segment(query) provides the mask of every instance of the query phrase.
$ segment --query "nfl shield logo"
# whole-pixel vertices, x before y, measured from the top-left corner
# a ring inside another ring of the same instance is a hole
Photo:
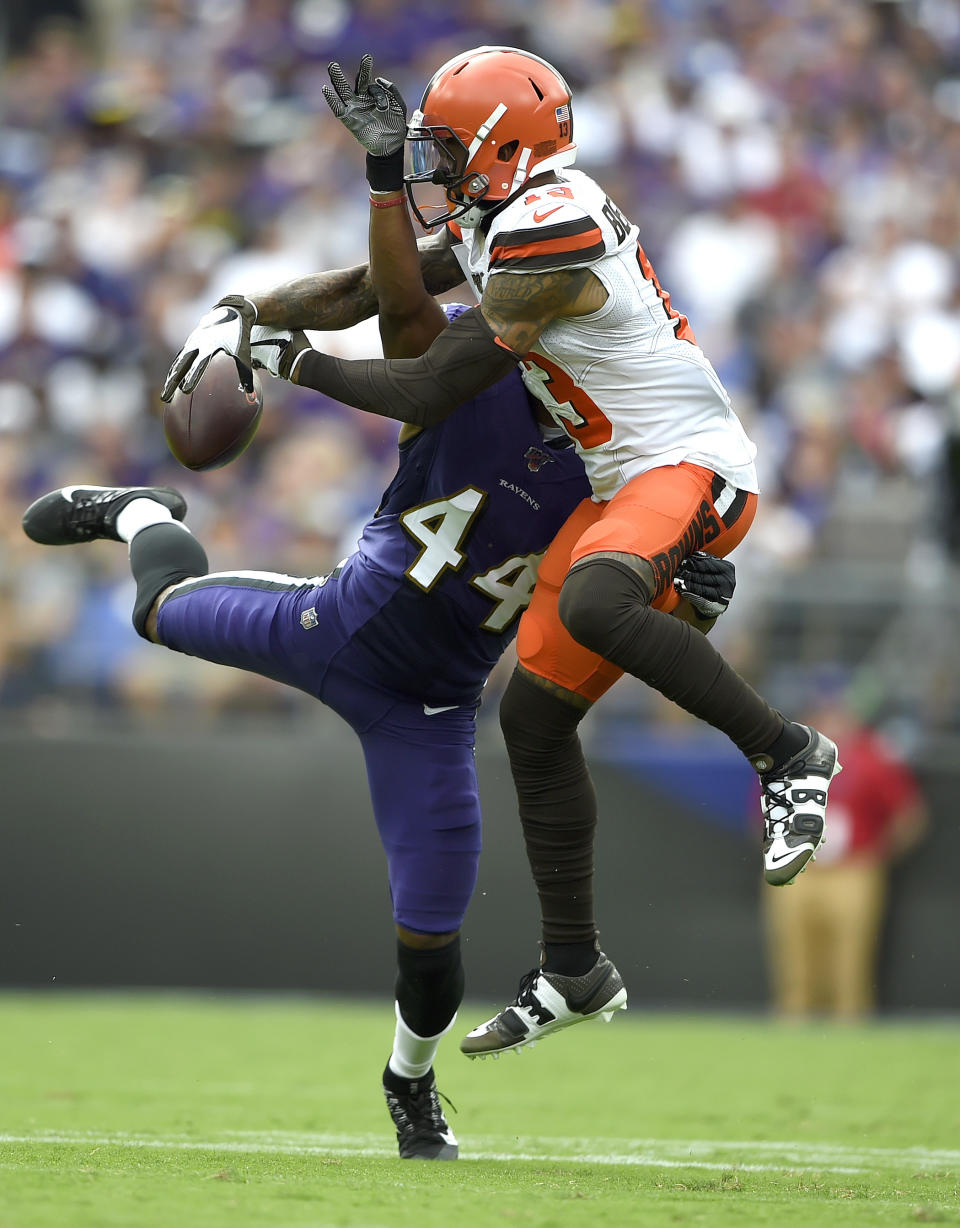
[[[301,626],[305,629],[312,629],[318,627],[319,621],[315,607],[311,607],[302,613],[300,619]]]

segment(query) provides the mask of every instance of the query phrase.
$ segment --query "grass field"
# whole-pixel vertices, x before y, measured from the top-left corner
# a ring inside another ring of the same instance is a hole
[[[457,1165],[400,1162],[378,1084],[392,1032],[392,1007],[282,998],[31,995],[0,996],[0,1228],[295,1226],[466,1228],[495,1225],[577,1228],[581,1225],[846,1225],[960,1223],[960,1026],[944,1023],[850,1027],[777,1025],[764,1020],[627,1013],[609,1025],[587,1024],[499,1062],[470,1063],[456,1052],[456,1030],[441,1050],[438,1082],[460,1111],[448,1115],[462,1147]],[[482,1007],[463,1011],[462,1022],[477,1022]]]

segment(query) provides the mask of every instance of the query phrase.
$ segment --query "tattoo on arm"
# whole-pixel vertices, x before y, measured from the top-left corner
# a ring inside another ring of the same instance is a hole
[[[251,297],[257,308],[259,324],[278,329],[308,329],[322,331],[345,329],[377,314],[378,304],[368,265],[364,264],[347,269],[312,274]],[[443,234],[420,240],[421,266],[426,289],[432,296],[450,289],[464,281],[464,273]]]
[[[582,302],[596,280],[587,268],[568,271],[537,273],[499,273],[488,278],[481,304],[482,314],[491,328],[503,343],[519,354],[527,353],[550,322],[556,317],[583,314]]]
[[[377,301],[367,264],[347,269],[313,274],[287,283],[251,298],[257,308],[259,324],[278,329],[334,330],[347,328],[375,315],[377,311]]]

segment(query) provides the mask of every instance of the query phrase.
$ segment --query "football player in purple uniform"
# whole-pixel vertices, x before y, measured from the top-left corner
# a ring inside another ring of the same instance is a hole
[[[308,578],[261,572],[209,573],[205,551],[184,524],[186,501],[172,488],[65,487],[39,498],[24,514],[24,531],[41,544],[63,545],[105,538],[127,542],[137,590],[133,620],[140,635],[176,651],[255,672],[308,692],[337,712],[357,731],[365,758],[375,818],[386,855],[397,935],[396,1028],[382,1083],[403,1158],[453,1160],[459,1152],[437,1095],[433,1064],[440,1039],[452,1027],[464,988],[459,929],[476,880],[481,830],[474,752],[475,713],[486,677],[512,639],[535,584],[540,557],[572,509],[589,491],[582,464],[565,433],[539,425],[518,371],[511,372],[435,426],[400,428],[398,469],[353,553],[328,575]],[[369,160],[371,265],[306,277],[263,295],[229,298],[200,322],[174,362],[162,395],[197,384],[210,357],[221,348],[236,357],[241,378],[249,380],[251,363],[275,372],[298,329],[335,329],[378,312],[384,352],[388,358],[418,358],[465,308],[439,306],[425,285],[409,215],[393,193],[378,192],[380,166],[375,156]],[[721,588],[732,593],[732,567],[698,555],[685,563],[686,615]],[[448,274],[432,275],[429,253],[423,262],[434,289]]]

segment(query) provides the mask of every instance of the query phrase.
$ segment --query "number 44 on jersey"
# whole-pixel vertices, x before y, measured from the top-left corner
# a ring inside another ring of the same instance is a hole
[[[465,543],[486,499],[486,494],[470,485],[455,494],[408,510],[399,519],[406,532],[422,547],[419,554],[406,570],[407,577],[425,592],[430,592],[447,570],[459,571],[466,560]],[[501,633],[520,615],[529,603],[536,581],[539,564],[543,556],[542,552],[510,557],[481,574],[472,577],[469,583],[494,601],[494,606],[481,625],[490,632]]]

